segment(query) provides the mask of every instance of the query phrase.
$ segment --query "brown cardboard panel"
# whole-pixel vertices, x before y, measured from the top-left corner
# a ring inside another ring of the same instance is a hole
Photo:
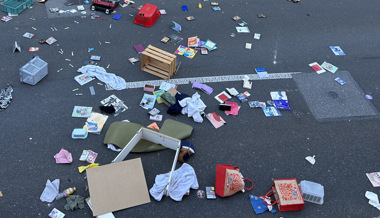
[[[150,202],[150,199],[144,173],[141,158],[137,158],[131,160],[123,161],[118,163],[114,163],[93,168],[87,169],[87,177],[89,189],[93,210],[93,215],[96,216],[111,212],[136,206]]]

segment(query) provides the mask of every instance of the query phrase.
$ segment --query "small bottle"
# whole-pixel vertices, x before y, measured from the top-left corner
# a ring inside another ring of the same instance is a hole
[[[72,194],[76,189],[76,187],[72,188],[69,188],[60,193],[56,196],[56,200],[58,200],[62,198]]]

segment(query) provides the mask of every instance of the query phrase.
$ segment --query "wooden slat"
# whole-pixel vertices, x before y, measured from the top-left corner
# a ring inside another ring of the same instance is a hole
[[[149,69],[145,67],[146,68],[142,69],[144,71],[154,75],[162,78],[166,80],[171,79],[167,77],[169,76],[165,76]]]
[[[156,66],[149,64],[145,67],[148,68],[164,75],[165,75],[169,76],[169,72],[164,70],[160,70],[162,69],[156,67]]]
[[[169,60],[167,57],[155,52],[152,52],[148,50],[146,50],[141,54],[144,54],[148,56],[152,57],[158,60],[167,64],[171,64],[172,62],[172,60]]]
[[[160,62],[152,58],[148,58],[148,62],[150,66],[151,65],[164,70],[168,72],[168,74],[171,68],[171,66],[167,64]]]
[[[158,48],[151,45],[150,44],[147,48],[151,49],[164,54],[172,58],[176,58],[176,55],[172,54]]]

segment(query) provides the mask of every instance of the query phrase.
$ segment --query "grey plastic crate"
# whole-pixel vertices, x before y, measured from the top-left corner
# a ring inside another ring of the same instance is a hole
[[[306,201],[322,205],[324,201],[324,187],[321,185],[317,183],[304,180],[302,180],[299,185],[303,198]]]
[[[30,61],[20,69],[20,81],[31,85],[35,85],[37,83],[42,79],[48,74],[48,64],[37,56]]]

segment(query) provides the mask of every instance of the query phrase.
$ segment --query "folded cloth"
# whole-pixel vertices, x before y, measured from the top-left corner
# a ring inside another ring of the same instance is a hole
[[[55,198],[58,195],[59,191],[59,187],[60,181],[59,179],[55,179],[52,183],[50,180],[47,180],[45,189],[44,190],[40,197],[40,200],[44,202],[49,202],[51,203]]]
[[[181,201],[183,196],[190,190],[190,188],[194,189],[198,189],[199,185],[197,179],[194,169],[188,164],[184,163],[181,167],[173,172],[172,177],[171,183],[169,187],[168,194],[173,200],[177,201]],[[156,176],[155,180],[155,184],[153,186],[149,191],[152,196],[155,200],[160,201],[165,193],[166,187],[168,185],[170,173],[162,174]]]
[[[107,73],[105,69],[102,67],[97,66],[93,65],[85,65],[87,66],[83,66],[77,70],[77,71],[82,73],[88,76],[95,77],[105,83],[109,85],[112,89],[117,90],[122,90],[127,88],[127,84],[124,79],[111,73]]]
[[[78,195],[70,195],[66,197],[67,204],[64,207],[65,210],[74,210],[80,208],[78,209],[83,209],[84,207],[84,197],[82,197]]]
[[[177,93],[175,96],[176,100],[176,103],[170,106],[167,111],[168,114],[175,115],[181,114],[181,112],[183,108],[179,103],[179,101],[183,100],[184,99],[190,97],[186,94],[181,94]]]

